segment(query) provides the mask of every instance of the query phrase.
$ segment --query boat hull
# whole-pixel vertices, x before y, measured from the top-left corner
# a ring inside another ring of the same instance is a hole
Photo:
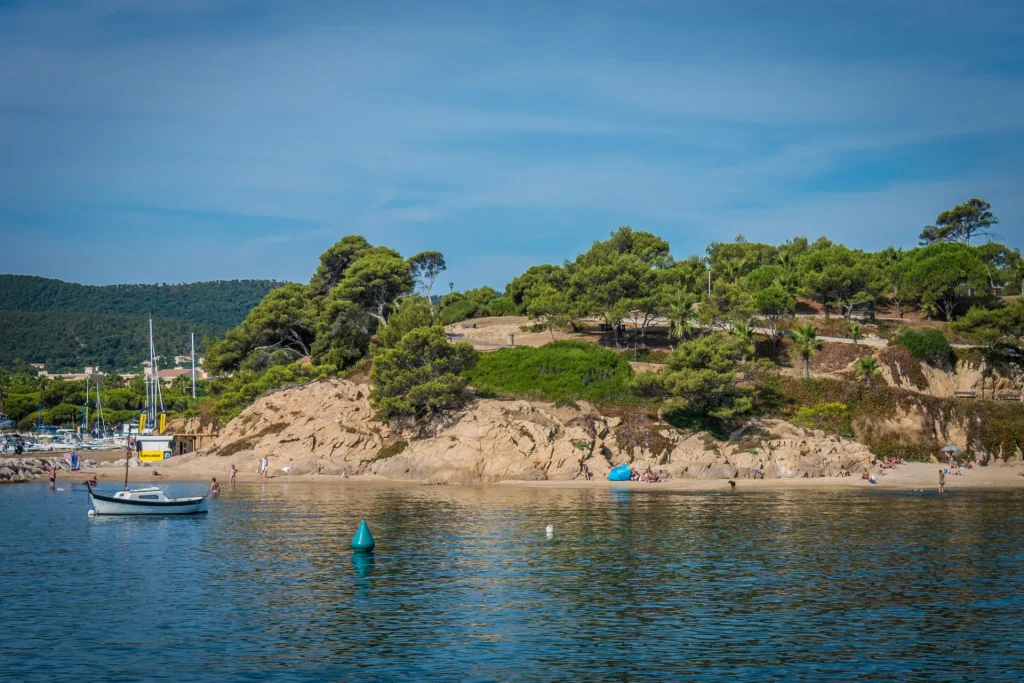
[[[90,500],[97,515],[179,515],[208,513],[208,496],[201,497],[156,501],[121,500],[106,496],[90,491]]]

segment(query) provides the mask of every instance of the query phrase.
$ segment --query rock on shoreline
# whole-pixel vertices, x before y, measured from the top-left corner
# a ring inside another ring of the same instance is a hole
[[[228,424],[208,450],[164,463],[170,468],[197,472],[209,470],[214,458],[219,470],[233,463],[241,472],[256,471],[261,457],[268,456],[273,475],[370,475],[391,480],[423,480],[433,483],[470,483],[515,480],[573,480],[584,462],[596,478],[605,477],[612,466],[629,463],[642,471],[649,467],[673,478],[702,479],[747,478],[807,478],[859,473],[876,461],[866,446],[851,439],[827,435],[777,420],[757,422],[729,441],[718,441],[706,433],[683,432],[651,419],[637,423],[636,415],[608,416],[583,403],[578,410],[538,402],[479,399],[429,436],[414,439],[374,420],[367,385],[334,379],[273,393],[260,399]]]
[[[0,483],[12,483],[29,481],[45,476],[50,468],[56,467],[59,472],[63,471],[70,472],[72,467],[61,457],[18,457],[16,458],[0,458]],[[94,460],[82,459],[80,463],[80,468],[93,468],[98,465]]]

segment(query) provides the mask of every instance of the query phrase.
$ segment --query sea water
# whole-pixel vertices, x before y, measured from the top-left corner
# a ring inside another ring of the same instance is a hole
[[[771,681],[1016,681],[1024,677],[1024,492],[781,491],[689,494],[646,486],[576,489],[295,483],[239,486],[216,495],[208,515],[177,518],[89,518],[85,487],[64,481],[60,492],[38,484],[0,486],[0,680],[11,681]],[[354,555],[348,545],[361,519],[367,519],[378,544],[372,556]],[[177,496],[203,489],[201,485],[168,485]]]

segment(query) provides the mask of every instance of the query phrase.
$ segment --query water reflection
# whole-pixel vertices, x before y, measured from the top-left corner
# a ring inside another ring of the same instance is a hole
[[[371,575],[375,566],[375,558],[373,553],[352,552],[351,563],[358,577],[367,577]]]
[[[512,487],[444,487],[288,484],[236,486],[219,494],[206,517],[86,519],[87,498],[78,494],[47,495],[45,486],[1,487],[0,600],[5,637],[0,644],[0,679],[24,680],[119,678],[123,680],[218,680],[238,677],[256,680],[630,680],[641,675],[658,680],[1013,680],[1024,665],[1024,647],[1013,637],[1024,603],[1012,581],[1024,571],[1024,531],[1010,520],[1024,518],[1024,496],[1015,492],[923,494],[790,491],[718,494],[623,488],[555,490]],[[150,614],[153,622],[119,632],[84,614]],[[367,519],[379,544],[374,554],[352,553],[348,542],[361,519]],[[38,643],[72,632],[56,659],[37,657]],[[48,590],[25,590],[26,578]]]

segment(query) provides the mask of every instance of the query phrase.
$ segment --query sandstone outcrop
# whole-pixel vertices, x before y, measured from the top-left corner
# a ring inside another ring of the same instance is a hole
[[[830,436],[772,419],[756,423],[726,442],[701,433],[684,432],[653,420],[642,429],[642,438],[620,417],[603,415],[584,403],[579,411],[541,403],[480,399],[428,435],[410,436],[373,419],[368,386],[341,380],[328,380],[265,395],[228,424],[208,449],[164,463],[169,467],[195,470],[226,470],[231,463],[242,471],[256,471],[260,459],[268,457],[273,475],[361,475],[442,483],[497,482],[507,480],[570,480],[585,463],[595,477],[604,477],[612,466],[627,463],[640,470],[650,468],[678,478],[812,477],[859,473],[876,459],[865,446],[850,439]]]
[[[937,368],[922,362],[915,363],[919,366],[924,382],[923,386],[917,385],[907,377],[897,372],[884,363],[881,364],[881,375],[891,387],[942,398],[953,398],[962,393],[974,393],[977,398],[994,398],[1006,395],[1021,395],[1020,387],[1013,381],[997,372],[987,377],[982,368],[970,362],[960,361],[954,365],[943,368]],[[855,366],[851,363],[847,370],[847,374],[852,374]]]

